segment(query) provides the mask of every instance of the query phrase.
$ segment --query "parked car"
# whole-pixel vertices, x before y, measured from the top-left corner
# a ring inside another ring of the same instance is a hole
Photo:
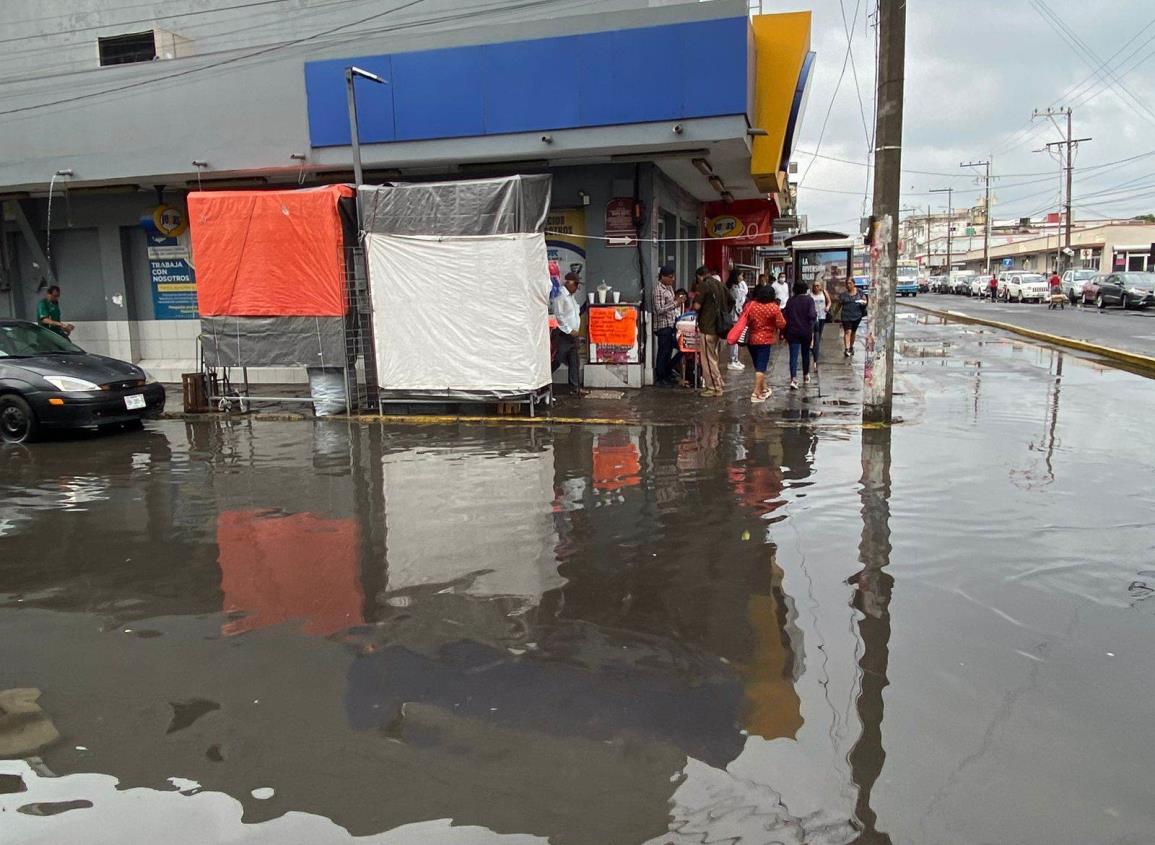
[[[989,276],[977,275],[970,279],[970,287],[968,295],[974,297],[981,297],[986,295],[988,288]]]
[[[1097,274],[1096,270],[1080,269],[1078,270],[1067,270],[1061,275],[1062,289],[1073,304],[1083,298],[1083,289],[1086,283],[1093,279]]]
[[[930,276],[930,288],[933,293],[948,293],[946,277],[940,275]]]
[[[969,274],[958,274],[953,277],[952,288],[952,292],[958,295],[970,296],[971,282],[972,276]]]
[[[1012,301],[1020,303],[1029,301],[1042,302],[1049,298],[1049,287],[1047,277],[1041,274],[1027,273],[1013,273],[1008,279],[1005,292],[1005,298],[1008,302]]]
[[[1145,308],[1155,304],[1155,272],[1116,272],[1097,277],[1087,285],[1093,295],[1095,305],[1101,309],[1109,305],[1118,305],[1124,308]]]
[[[165,406],[165,389],[135,365],[112,358],[88,353],[64,337],[36,323],[17,320],[0,320],[0,438],[7,443],[22,443],[33,439],[45,429],[57,429],[138,425],[145,417],[159,414]]]

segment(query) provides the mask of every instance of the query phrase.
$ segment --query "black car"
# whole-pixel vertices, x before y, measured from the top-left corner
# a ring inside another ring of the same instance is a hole
[[[1125,308],[1145,308],[1155,303],[1155,273],[1147,272],[1115,272],[1098,277],[1090,283],[1093,287],[1095,304],[1099,309],[1110,305],[1119,305]]]
[[[64,337],[36,323],[14,320],[0,320],[0,437],[4,442],[19,443],[34,439],[43,429],[100,427],[139,424],[145,417],[158,415],[164,409],[165,393],[163,386],[151,380],[141,368],[116,359],[87,353]]]

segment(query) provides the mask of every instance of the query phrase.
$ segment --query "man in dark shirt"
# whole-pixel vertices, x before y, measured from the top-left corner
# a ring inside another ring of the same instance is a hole
[[[37,305],[37,322],[64,337],[68,337],[74,329],[73,324],[61,322],[61,313],[59,305],[60,289],[58,285],[52,285],[47,290],[44,298]]]

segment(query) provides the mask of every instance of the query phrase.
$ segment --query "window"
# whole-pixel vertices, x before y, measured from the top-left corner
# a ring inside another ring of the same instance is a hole
[[[150,30],[145,32],[135,33],[98,39],[100,66],[107,66],[128,63],[151,62],[157,58],[154,32]]]

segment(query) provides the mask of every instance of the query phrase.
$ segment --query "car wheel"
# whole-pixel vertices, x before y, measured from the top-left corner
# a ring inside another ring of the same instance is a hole
[[[0,397],[0,439],[7,443],[18,444],[33,441],[38,433],[39,425],[35,415],[28,403],[21,397],[15,394],[6,394]]]
[[[1101,293],[1096,295],[1095,302],[1096,307],[1101,310],[1105,308],[1105,304]]]
[[[1018,304],[1022,304],[1024,300],[1022,292],[1021,291],[1017,294],[1017,298],[1016,300]]]

